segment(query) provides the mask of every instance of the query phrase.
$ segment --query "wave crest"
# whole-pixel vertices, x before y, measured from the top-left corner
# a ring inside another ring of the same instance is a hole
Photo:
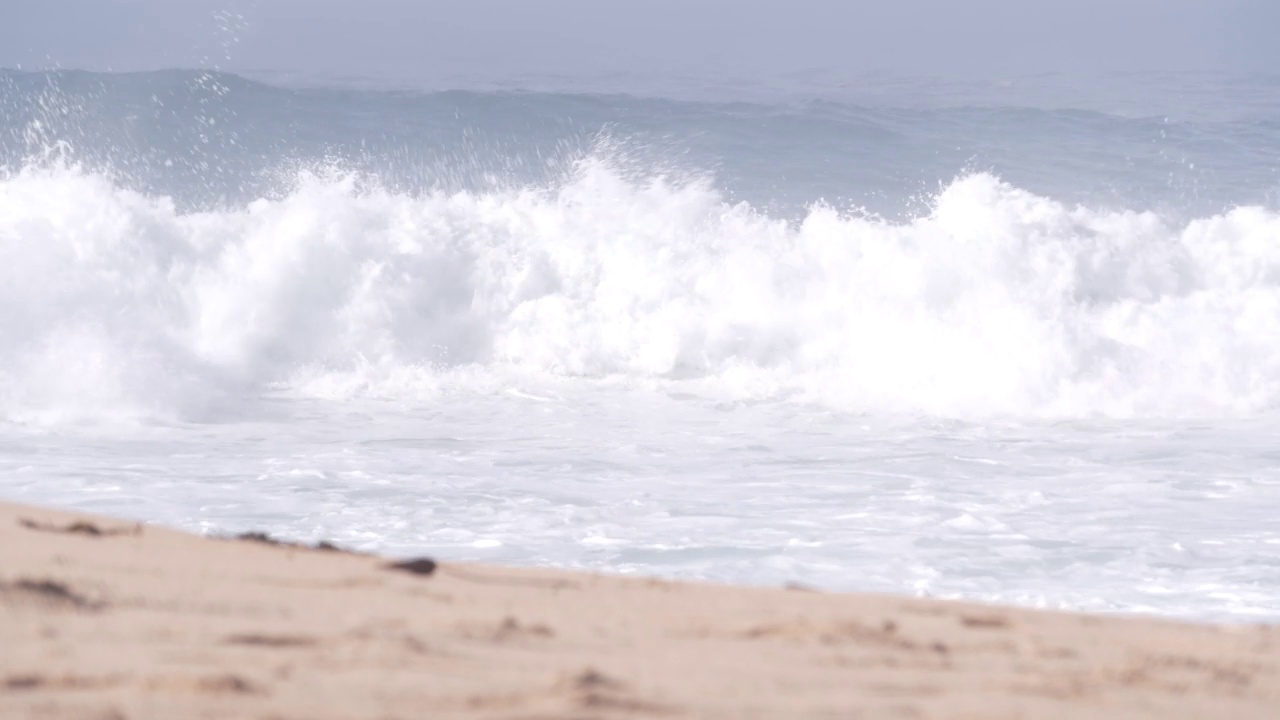
[[[0,387],[9,418],[196,413],[233,396],[279,388],[311,396],[402,395],[501,385],[503,377],[670,386],[727,399],[791,399],[852,410],[949,416],[1213,415],[1263,412],[1276,404],[1280,344],[1280,215],[1250,206],[1176,225],[1152,213],[1068,207],[979,173],[960,178],[938,192],[926,214],[899,224],[815,206],[797,223],[725,200],[709,182],[638,181],[598,157],[584,160],[566,183],[507,192],[399,195],[351,173],[303,172],[288,195],[224,211],[180,212],[171,201],[127,190],[105,176],[66,167],[26,167],[0,179]]]

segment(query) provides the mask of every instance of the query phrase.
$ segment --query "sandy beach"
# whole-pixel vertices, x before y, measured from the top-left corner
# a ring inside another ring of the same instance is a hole
[[[548,571],[391,560],[335,550],[281,545],[257,539],[204,538],[156,527],[0,503],[0,717],[78,720],[185,718],[321,719],[326,718],[1046,718],[1275,718],[1280,707],[1280,630],[1264,627],[1201,626],[1138,618],[1088,616],[895,597],[823,593],[799,588],[740,588]]]

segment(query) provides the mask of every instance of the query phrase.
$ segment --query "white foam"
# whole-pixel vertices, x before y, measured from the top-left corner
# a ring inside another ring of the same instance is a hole
[[[1280,215],[1260,208],[1242,208],[1176,225],[1152,213],[1068,207],[977,173],[941,189],[927,214],[905,224],[853,216],[819,205],[794,224],[727,201],[708,183],[633,179],[592,157],[561,185],[500,193],[404,195],[342,173],[302,173],[288,195],[218,212],[182,213],[169,200],[135,193],[105,177],[62,165],[29,166],[0,178],[0,393],[11,420],[186,415],[269,389],[336,398],[376,395],[419,398],[447,390],[534,392],[539,382],[612,382],[671,388],[733,400],[779,399],[821,403],[844,409],[947,416],[1179,416],[1259,413],[1275,406],[1280,387]]]

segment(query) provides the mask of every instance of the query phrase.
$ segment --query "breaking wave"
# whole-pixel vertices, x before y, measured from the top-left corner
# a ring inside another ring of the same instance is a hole
[[[745,203],[730,202],[709,182],[637,177],[590,156],[563,181],[512,191],[402,193],[380,187],[375,178],[340,172],[302,171],[287,194],[226,209],[195,212],[66,163],[30,164],[0,176],[0,402],[11,421],[45,417],[154,416],[198,417],[205,408],[272,391],[337,399],[362,396],[428,399],[432,393],[501,386],[506,381],[635,384],[736,400],[818,403],[843,410],[962,417],[1010,416],[1139,416],[1249,414],[1271,409],[1280,395],[1280,215],[1255,206],[1177,223],[1150,212],[1070,207],[979,173],[951,181],[914,220],[893,222],[814,204],[800,220],[776,218]]]

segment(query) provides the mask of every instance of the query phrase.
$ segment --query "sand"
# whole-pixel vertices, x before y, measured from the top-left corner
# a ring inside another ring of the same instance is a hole
[[[0,503],[0,717],[111,720],[226,718],[280,719],[537,718],[1162,718],[1280,718],[1280,628],[1180,624],[1143,618],[1077,615],[898,597],[704,585],[575,573],[427,562],[396,569],[384,558],[243,540],[205,538],[155,527]]]

